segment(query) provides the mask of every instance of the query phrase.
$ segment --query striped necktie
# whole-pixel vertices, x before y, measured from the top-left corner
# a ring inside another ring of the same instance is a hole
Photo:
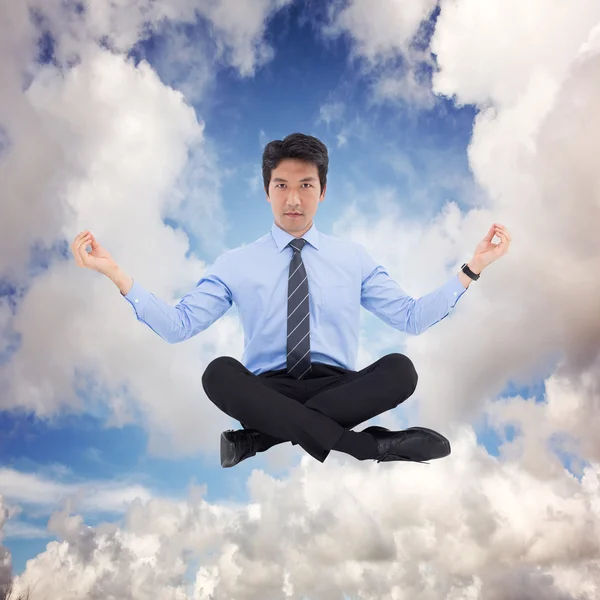
[[[298,380],[311,369],[310,344],[309,290],[306,272],[301,255],[301,250],[307,242],[302,238],[292,240],[289,244],[294,252],[290,265],[288,283],[287,352],[287,372]]]

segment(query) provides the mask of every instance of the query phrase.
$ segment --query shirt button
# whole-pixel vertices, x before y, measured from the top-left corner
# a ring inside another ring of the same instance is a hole
[[[135,301],[135,303],[138,303],[139,301],[140,300],[136,298]]]

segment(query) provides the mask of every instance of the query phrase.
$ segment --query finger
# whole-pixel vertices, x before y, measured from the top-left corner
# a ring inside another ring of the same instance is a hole
[[[79,243],[78,254],[81,261],[81,266],[85,266],[89,264],[88,257],[87,247],[89,244],[89,237],[87,236]]]
[[[76,247],[83,233],[80,232],[80,233],[75,236],[72,241],[70,246],[73,251]]]
[[[495,225],[492,225],[492,226],[484,238],[484,241],[486,241],[490,242],[493,238],[495,234],[496,230]]]
[[[78,247],[73,250],[73,254],[76,264],[80,267],[84,267],[83,259],[81,255],[81,252],[79,247]]]
[[[511,241],[512,239],[510,233],[504,225],[496,223],[495,226],[506,235],[508,241]]]
[[[83,265],[81,257],[80,258],[78,250],[73,249],[73,254],[76,265],[80,267],[83,267]]]
[[[504,244],[505,243],[507,246],[510,240],[506,232],[502,232],[499,234]]]
[[[79,234],[75,239],[72,244],[71,246],[74,253],[78,252],[82,244],[86,242],[89,236],[84,234]]]
[[[504,253],[508,251],[508,247],[509,243],[507,238],[505,234],[500,232],[499,237],[501,238],[501,242],[498,244],[498,248]]]
[[[71,245],[72,250],[76,251],[80,242],[89,232],[87,229],[86,231],[80,232],[74,239]]]

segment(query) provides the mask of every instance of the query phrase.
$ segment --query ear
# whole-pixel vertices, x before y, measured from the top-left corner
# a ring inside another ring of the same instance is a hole
[[[327,189],[327,185],[326,183],[323,187],[323,189],[321,195],[319,199],[320,202],[324,200]]]
[[[266,186],[264,189],[266,196],[267,201],[270,203],[271,201],[269,196],[268,189]]]

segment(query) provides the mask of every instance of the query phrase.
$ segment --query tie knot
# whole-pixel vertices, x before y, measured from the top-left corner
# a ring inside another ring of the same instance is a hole
[[[301,238],[297,238],[289,242],[289,244],[294,250],[301,251],[307,242],[305,239]]]

